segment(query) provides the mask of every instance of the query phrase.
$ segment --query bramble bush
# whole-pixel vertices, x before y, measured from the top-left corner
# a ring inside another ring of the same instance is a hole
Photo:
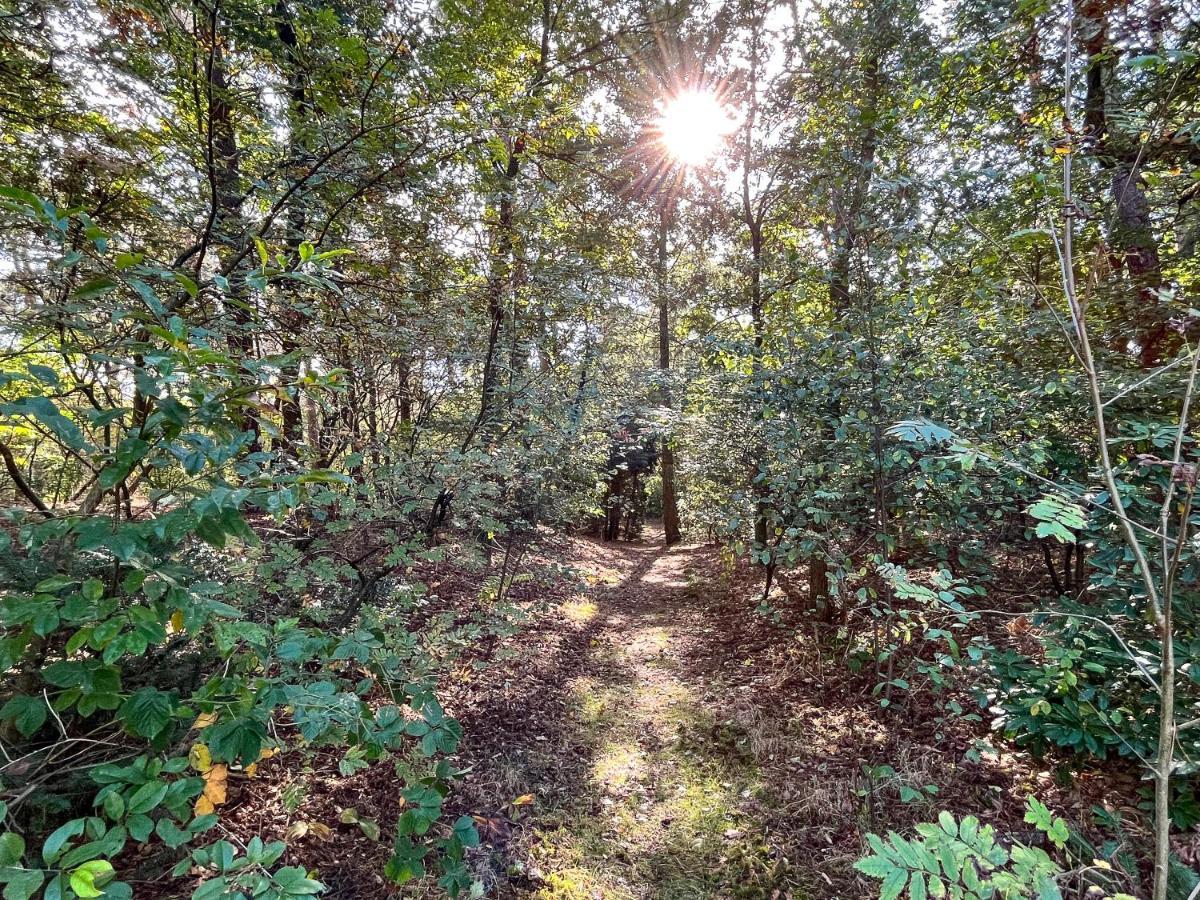
[[[299,866],[279,866],[286,845],[256,837],[243,847],[210,839],[234,777],[253,777],[266,757],[298,747],[342,747],[344,772],[399,752],[404,764],[406,810],[399,821],[389,876],[400,883],[435,867],[451,895],[470,885],[463,852],[479,841],[469,816],[446,822],[442,803],[456,774],[445,759],[459,744],[462,729],[442,709],[435,694],[437,669],[421,640],[370,610],[333,618],[293,601],[311,591],[334,599],[343,585],[336,570],[314,571],[333,544],[306,535],[265,548],[257,532],[293,529],[298,517],[326,518],[337,503],[330,488],[351,485],[349,476],[263,451],[249,423],[264,395],[297,390],[278,378],[288,360],[269,356],[250,362],[227,352],[227,336],[172,315],[173,296],[197,297],[201,290],[188,276],[126,251],[82,213],[65,212],[23,191],[3,191],[4,211],[45,233],[50,275],[70,299],[29,315],[21,339],[28,352],[10,356],[0,380],[0,414],[7,429],[6,458],[32,441],[53,443],[59,464],[89,473],[78,503],[53,509],[39,493],[57,474],[48,469],[20,482],[24,504],[4,511],[0,668],[14,674],[2,709],[4,762],[0,769],[0,876],[6,900],[134,896],[130,879],[156,873],[129,869],[129,850],[152,845],[151,867],[199,880],[193,898],[306,896],[321,891],[321,883]],[[303,262],[266,258],[245,282],[263,292],[284,281],[336,292],[327,266],[333,255],[307,253]],[[386,552],[389,572],[425,553],[410,530]],[[423,586],[400,578],[388,595],[399,609],[421,597]],[[241,303],[220,280],[204,288],[211,303]],[[297,578],[285,573],[297,553],[310,553]],[[336,388],[336,374],[308,383],[308,391]],[[71,249],[82,234],[86,250]]]

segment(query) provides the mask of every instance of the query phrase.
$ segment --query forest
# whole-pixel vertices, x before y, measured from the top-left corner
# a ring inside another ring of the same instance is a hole
[[[1200,397],[1200,4],[1179,0],[0,0],[0,892],[4,900],[359,898],[581,900],[1002,900],[1196,900],[1200,895]]]

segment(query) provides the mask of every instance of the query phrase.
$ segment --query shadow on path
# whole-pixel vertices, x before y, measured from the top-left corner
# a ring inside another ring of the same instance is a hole
[[[480,763],[493,796],[536,797],[514,832],[491,835],[494,848],[488,879],[489,895],[554,900],[585,898],[692,900],[722,897],[800,897],[788,866],[755,813],[764,795],[762,776],[736,731],[712,713],[722,687],[695,673],[686,663],[705,636],[704,599],[716,587],[704,578],[700,561],[713,555],[711,547],[644,544],[592,545],[595,552],[587,589],[569,613],[582,619],[537,671],[523,672],[525,687],[505,711],[492,704],[463,722],[469,735],[473,725],[494,731],[488,745],[501,748]]]

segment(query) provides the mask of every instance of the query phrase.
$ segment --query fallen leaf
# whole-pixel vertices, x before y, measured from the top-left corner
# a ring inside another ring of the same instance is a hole
[[[204,774],[205,782],[203,796],[207,798],[215,805],[226,803],[227,795],[228,769],[225,764],[215,764]]]
[[[208,772],[212,766],[212,761],[211,754],[208,747],[203,743],[198,742],[193,744],[188,754],[189,764],[193,769],[199,773],[203,774]]]
[[[196,730],[201,730],[217,722],[218,718],[218,713],[202,713],[197,718],[193,724],[192,728]]]

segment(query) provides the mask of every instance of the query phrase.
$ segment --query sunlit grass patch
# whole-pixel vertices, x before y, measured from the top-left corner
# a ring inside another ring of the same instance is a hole
[[[593,779],[601,786],[610,791],[622,789],[632,781],[642,776],[646,769],[645,756],[636,741],[610,741],[600,748],[593,765]]]
[[[570,689],[571,703],[576,721],[583,726],[586,733],[597,741],[605,730],[613,726],[616,713],[621,707],[619,699],[613,696],[618,692],[611,688],[599,688],[592,679],[584,677],[575,680]]]
[[[596,900],[601,897],[605,900],[631,900],[635,896],[626,888],[612,885],[609,881],[597,872],[583,868],[570,868],[550,873],[533,896],[534,900]]]
[[[588,622],[596,616],[598,612],[597,604],[587,600],[573,600],[565,603],[560,607],[563,614],[569,621],[580,623]]]
[[[608,900],[632,900],[635,896],[624,879],[621,867],[612,861],[610,839],[602,832],[606,825],[598,818],[574,815],[569,809],[559,812],[557,828],[539,830],[538,841],[533,853],[537,868],[543,871],[541,884],[532,897],[536,900],[591,900],[598,897]]]

